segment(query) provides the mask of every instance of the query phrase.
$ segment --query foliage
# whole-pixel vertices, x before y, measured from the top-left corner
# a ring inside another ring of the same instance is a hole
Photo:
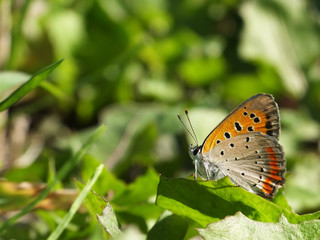
[[[319,62],[320,50],[319,5],[314,1],[299,0],[292,2],[281,0],[259,1],[207,1],[184,0],[179,2],[154,0],[144,1],[111,0],[75,1],[13,1],[5,0],[0,2],[0,160],[1,173],[0,190],[1,239],[45,239],[59,231],[59,239],[99,239],[106,238],[133,239],[189,239],[195,236],[201,236],[206,239],[243,237],[248,238],[267,238],[280,239],[284,236],[319,239],[320,181],[319,141],[320,131],[320,70]],[[240,102],[259,92],[272,93],[280,108],[282,131],[280,137],[287,159],[287,180],[285,186],[271,202],[235,186],[226,177],[214,183],[188,178],[193,172],[193,165],[187,153],[188,146],[193,140],[187,135],[175,115],[188,108],[195,132],[200,141]],[[101,175],[97,173],[93,182],[91,178],[100,164]]]
[[[228,217],[220,222],[214,223],[209,224],[205,229],[198,229],[201,235],[206,239],[253,239],[290,239],[293,235],[297,239],[316,239],[319,234],[319,224],[320,222],[315,220],[307,221],[297,224],[289,224],[287,220],[282,214],[277,223],[264,223],[253,221],[247,218],[241,213],[238,213],[234,216]]]
[[[158,188],[158,193],[157,204],[162,207],[168,209],[174,213],[179,215],[186,216],[198,222],[200,225],[205,226],[222,218],[227,215],[233,215],[240,210],[243,214],[252,219],[264,222],[276,222],[282,213],[287,218],[289,222],[295,223],[311,219],[316,219],[320,216],[320,212],[313,214],[297,215],[289,210],[286,203],[278,202],[275,204],[258,196],[252,194],[239,187],[235,187],[226,177],[216,182],[204,181],[196,181],[185,179],[161,179]],[[282,194],[279,193],[278,197]]]

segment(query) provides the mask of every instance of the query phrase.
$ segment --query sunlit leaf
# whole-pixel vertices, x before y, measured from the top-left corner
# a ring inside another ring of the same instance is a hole
[[[101,214],[96,214],[99,222],[108,234],[114,239],[119,239],[120,236],[121,238],[121,231],[118,225],[118,222],[114,211],[110,204],[108,203],[106,207],[103,210]]]
[[[161,176],[158,188],[157,205],[169,210],[178,215],[190,218],[204,226],[208,224],[222,219],[227,216],[234,215],[238,210],[251,219],[264,222],[276,222],[282,213],[285,215],[289,222],[294,223],[307,220],[317,219],[320,215],[320,211],[313,214],[298,215],[285,208],[254,194],[250,193],[243,189],[232,184],[228,177],[215,181],[197,181],[189,179],[166,179]]]
[[[289,223],[285,216],[281,215],[278,222],[274,223],[265,223],[254,221],[248,218],[240,212],[235,215],[236,216],[231,216],[224,219],[215,223],[210,223],[207,227],[202,229],[198,229],[201,236],[206,240],[214,240],[223,239],[227,240],[240,239],[238,240],[247,239],[275,240],[298,239],[320,239],[320,220],[315,220],[305,221],[297,224],[293,224]]]

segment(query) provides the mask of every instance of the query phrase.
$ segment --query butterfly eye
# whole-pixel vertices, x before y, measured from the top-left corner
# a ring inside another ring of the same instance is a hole
[[[198,151],[199,153],[199,148],[197,148],[199,147],[195,148],[193,152],[194,156],[197,155]]]

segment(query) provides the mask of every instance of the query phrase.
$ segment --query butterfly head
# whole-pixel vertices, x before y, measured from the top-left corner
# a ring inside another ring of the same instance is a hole
[[[192,160],[193,160],[193,164],[195,165],[195,171],[194,175],[195,179],[197,179],[198,171],[199,169],[199,173],[201,176],[205,176],[208,178],[205,170],[201,153],[202,151],[202,146],[203,145],[199,146],[197,138],[194,130],[191,123],[187,110],[185,110],[185,114],[187,118],[189,125],[190,129],[188,128],[182,120],[179,114],[178,113],[178,117],[180,121],[186,130],[193,139],[196,144],[197,145],[193,146],[192,143],[189,148],[189,154]]]
[[[200,154],[201,152],[201,146],[195,145],[197,146],[193,146],[192,143],[189,148],[189,154],[191,158],[193,161],[194,162],[199,158],[201,158]]]

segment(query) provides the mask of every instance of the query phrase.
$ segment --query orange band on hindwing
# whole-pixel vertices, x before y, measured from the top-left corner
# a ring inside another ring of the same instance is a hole
[[[269,195],[273,193],[273,189],[271,186],[275,184],[277,183],[272,183],[276,180],[277,181],[281,181],[283,180],[282,177],[278,176],[278,175],[280,172],[280,168],[278,165],[278,161],[279,161],[276,156],[276,154],[272,148],[273,147],[267,147],[266,150],[268,154],[269,159],[271,160],[269,165],[271,169],[270,172],[270,177],[267,177],[264,182],[262,191]]]

